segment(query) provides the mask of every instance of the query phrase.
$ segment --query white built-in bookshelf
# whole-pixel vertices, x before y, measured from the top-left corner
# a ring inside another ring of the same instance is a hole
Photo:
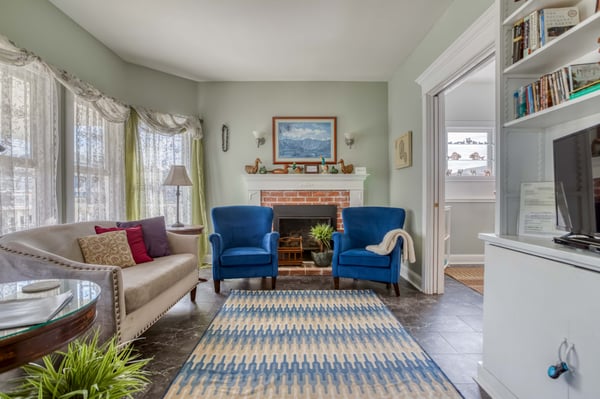
[[[600,314],[600,255],[554,244],[551,237],[518,237],[518,227],[521,183],[553,181],[553,140],[557,138],[600,123],[600,90],[582,96],[518,118],[514,102],[514,94],[519,88],[569,65],[600,60],[597,41],[600,34],[600,13],[596,13],[597,0],[496,0],[499,22],[497,53],[497,198],[497,235],[480,235],[486,242],[485,267],[483,344],[483,362],[479,367],[477,381],[495,398],[590,398],[599,396],[600,381],[597,377],[597,362],[600,357],[600,319],[591,315]],[[537,10],[576,5],[580,15],[580,23],[515,63],[513,56],[513,30],[516,22]],[[558,362],[558,351],[562,344],[562,358],[575,370],[552,380],[547,374],[548,367]],[[566,349],[573,347],[567,357]]]

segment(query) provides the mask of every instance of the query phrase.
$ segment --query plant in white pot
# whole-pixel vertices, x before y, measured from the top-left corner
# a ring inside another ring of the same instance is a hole
[[[317,266],[325,267],[330,265],[332,260],[333,252],[331,249],[331,241],[334,229],[330,224],[324,223],[320,223],[311,227],[310,231],[310,235],[319,245],[319,252],[312,251],[311,254],[313,260]]]

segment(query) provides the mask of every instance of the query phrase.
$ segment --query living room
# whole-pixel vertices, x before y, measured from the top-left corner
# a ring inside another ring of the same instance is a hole
[[[461,342],[475,343],[475,350],[453,351],[452,356],[443,353],[436,359],[446,374],[452,374],[452,360],[466,360],[468,372],[451,380],[464,397],[486,397],[474,382],[481,357],[481,319],[483,298],[462,292],[452,299],[451,295],[461,289],[450,284],[446,298],[422,294],[424,283],[431,278],[429,227],[423,221],[430,210],[426,207],[428,166],[425,161],[432,154],[425,133],[430,127],[423,101],[423,87],[416,82],[446,50],[482,15],[495,5],[493,1],[471,2],[464,0],[444,1],[419,40],[387,79],[362,78],[318,79],[296,80],[284,77],[229,80],[218,78],[166,73],[124,59],[85,30],[60,10],[62,1],[25,0],[21,1],[0,0],[0,32],[19,47],[29,50],[46,62],[69,72],[107,95],[125,103],[169,114],[195,116],[202,120],[203,175],[205,200],[204,239],[212,231],[208,213],[214,207],[248,203],[244,167],[259,157],[268,171],[282,166],[273,163],[272,118],[276,116],[335,116],[337,120],[337,158],[366,169],[368,175],[364,183],[364,204],[370,206],[399,207],[407,210],[405,228],[413,237],[417,261],[403,264],[401,291],[423,303],[434,297],[440,313],[452,305],[463,311],[471,305],[476,311],[472,314],[460,314],[469,331],[460,338]],[[163,352],[153,370],[159,374],[164,366],[164,376],[156,379],[167,384],[190,352],[226,298],[215,295],[210,284],[199,284],[195,303],[184,298],[152,329],[148,330],[148,345],[140,344],[143,352],[151,356]],[[412,131],[412,167],[400,169],[394,168],[394,142],[407,131]],[[390,291],[375,283],[363,282],[352,285],[348,281],[343,288],[357,287],[375,290],[396,314],[411,302],[393,302]],[[311,289],[329,289],[332,282],[295,278],[283,282],[278,288],[289,289],[302,288],[304,283]],[[263,280],[233,282],[226,290],[269,289]],[[183,345],[162,345],[169,337],[169,330],[185,336]],[[421,346],[427,346],[427,339],[439,339],[441,332],[435,331],[422,335]],[[419,320],[427,324],[430,308],[420,307],[413,311],[421,314]],[[252,59],[251,54],[232,54],[224,47],[222,57]],[[148,65],[161,65],[162,70],[169,69],[169,61],[148,59]],[[217,21],[224,31],[232,28],[229,20]],[[265,143],[258,146],[253,131],[265,137]],[[351,134],[355,141],[351,146],[345,143],[344,134]],[[198,330],[191,330],[184,322],[192,318]],[[152,389],[153,394],[162,395],[167,386]],[[190,201],[188,188],[182,188],[185,201]],[[200,276],[210,280],[210,273],[204,268]],[[415,16],[398,15],[398,23]],[[189,212],[183,217],[186,224],[193,222]],[[175,222],[172,212],[166,219],[168,225]],[[185,37],[181,46],[198,39]],[[166,24],[155,31],[174,29]],[[356,53],[356,62],[367,55]],[[203,255],[209,256],[208,244]]]

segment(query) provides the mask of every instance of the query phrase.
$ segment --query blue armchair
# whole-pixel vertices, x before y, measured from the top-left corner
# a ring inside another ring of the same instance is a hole
[[[212,247],[212,264],[215,293],[219,293],[221,280],[231,278],[272,277],[272,289],[275,289],[278,270],[278,247],[279,233],[272,231],[273,215],[273,208],[257,206],[224,206],[211,209],[211,215],[214,231],[209,237]]]
[[[399,237],[392,251],[387,255],[382,255],[366,250],[366,246],[381,243],[386,233],[391,230],[403,228],[405,217],[405,210],[401,208],[383,207],[350,207],[342,210],[342,216],[344,232],[334,232],[333,237],[333,248],[332,271],[335,289],[339,289],[339,277],[358,279],[363,279],[388,283],[393,285],[396,295],[399,296],[399,288],[398,284],[401,264],[403,239]]]

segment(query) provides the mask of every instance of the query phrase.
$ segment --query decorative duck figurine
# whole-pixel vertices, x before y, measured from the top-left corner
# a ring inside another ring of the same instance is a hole
[[[259,168],[259,163],[260,165],[261,161],[259,158],[256,158],[254,165],[245,165],[245,169],[246,173],[251,174],[255,174],[257,173]]]
[[[288,174],[288,171],[289,165],[285,164],[282,168],[274,169],[271,172],[275,174]]]
[[[338,163],[341,165],[341,169],[342,173],[347,174],[351,174],[353,171],[353,164],[351,164],[345,165],[343,159],[340,159]]]

